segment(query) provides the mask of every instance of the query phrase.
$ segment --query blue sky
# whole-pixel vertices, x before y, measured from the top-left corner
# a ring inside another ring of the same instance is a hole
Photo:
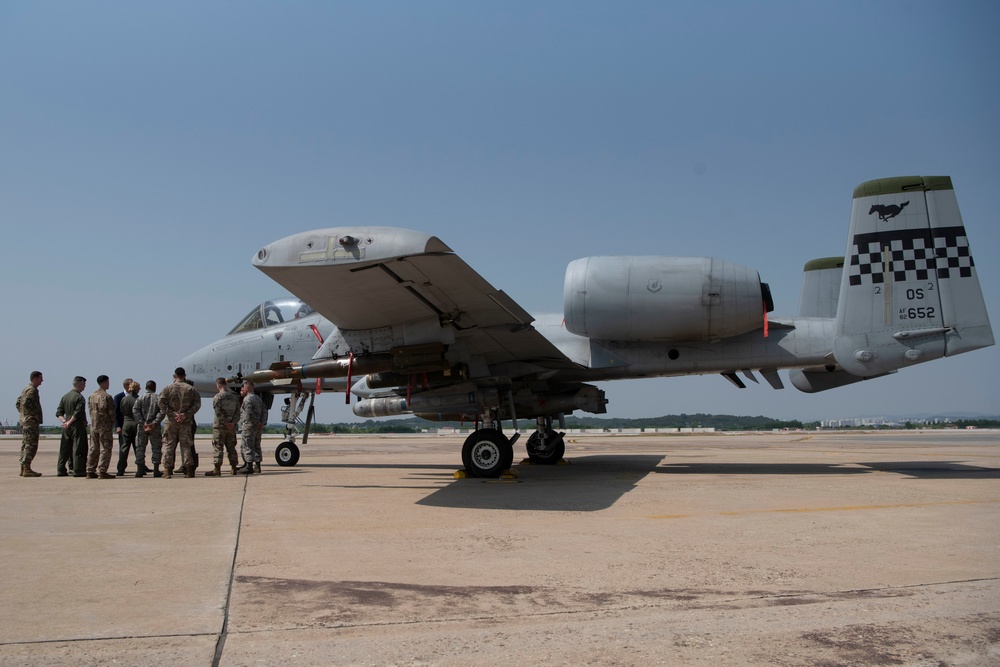
[[[4,245],[0,281],[8,305],[0,354],[0,419],[17,419],[12,403],[34,368],[45,372],[42,398],[48,424],[73,375],[110,375],[115,389],[125,375],[166,382],[180,357],[219,337],[255,304],[284,292],[249,264],[258,247],[300,230],[354,224],[403,226],[434,233],[531,313],[561,311],[564,267],[575,258],[597,254],[714,255],[756,267],[773,289],[777,315],[797,312],[802,266],[809,259],[844,253],[853,186],[873,178],[913,174],[952,175],[990,312],[1000,318],[1000,241],[994,195],[1000,178],[1000,5],[988,2],[476,2],[19,2],[0,3],[0,226]],[[874,382],[813,396],[755,386],[740,392],[718,377],[627,381],[605,384],[613,417],[708,412],[811,419],[953,410],[1000,413],[994,386],[1000,354],[993,348],[914,368]],[[319,400],[320,421],[349,420],[342,396]]]

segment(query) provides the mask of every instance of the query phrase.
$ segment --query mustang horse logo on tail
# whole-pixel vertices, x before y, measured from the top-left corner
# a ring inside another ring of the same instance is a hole
[[[901,213],[902,209],[906,207],[909,203],[909,200],[899,205],[881,205],[877,204],[872,206],[868,214],[877,213],[880,220],[885,221],[891,218],[895,217]]]

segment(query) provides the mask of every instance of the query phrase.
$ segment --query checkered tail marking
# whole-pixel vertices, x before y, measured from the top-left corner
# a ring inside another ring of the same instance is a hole
[[[894,282],[922,281],[934,278],[971,277],[974,264],[964,226],[889,231],[858,234],[854,236],[849,266],[849,285],[854,286]],[[882,252],[887,246],[889,252],[888,277]]]

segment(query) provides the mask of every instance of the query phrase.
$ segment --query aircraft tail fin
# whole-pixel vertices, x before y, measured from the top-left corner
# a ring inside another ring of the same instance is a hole
[[[836,316],[844,263],[844,257],[832,257],[812,260],[806,264],[803,270],[803,279],[799,310],[799,317],[811,317],[832,318]]]
[[[855,188],[849,237],[837,308],[834,353],[838,365],[853,375],[868,377],[884,374],[910,365],[994,345],[994,339],[973,258],[950,177],[896,177],[865,182]]]

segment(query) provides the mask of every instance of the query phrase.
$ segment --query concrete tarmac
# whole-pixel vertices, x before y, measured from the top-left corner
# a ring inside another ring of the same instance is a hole
[[[0,556],[6,579],[0,590],[0,664],[7,665],[489,665],[500,663],[531,665],[1000,665],[1000,432],[930,432],[571,436],[564,466],[515,465],[516,481],[456,479],[462,436],[313,436],[295,468],[279,468],[271,453],[278,440],[266,440],[263,475],[215,478],[182,479],[125,478],[101,481],[55,477],[57,440],[44,439],[34,466],[43,478],[17,477],[19,440],[0,439]],[[209,442],[198,440],[202,462],[211,458]]]

